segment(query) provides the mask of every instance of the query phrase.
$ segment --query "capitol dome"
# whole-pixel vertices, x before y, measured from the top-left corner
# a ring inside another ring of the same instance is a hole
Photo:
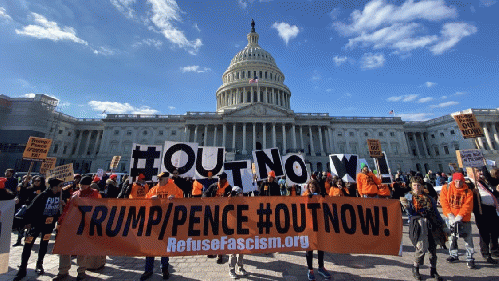
[[[272,104],[283,109],[289,110],[291,93],[287,86],[283,84],[285,77],[279,68],[278,68],[272,55],[258,45],[259,36],[254,29],[255,24],[253,20],[251,32],[247,35],[248,45],[234,56],[229,66],[222,76],[223,83],[216,92],[217,102],[217,112],[221,112],[238,108],[249,104],[260,103]],[[250,83],[252,79],[256,81]]]

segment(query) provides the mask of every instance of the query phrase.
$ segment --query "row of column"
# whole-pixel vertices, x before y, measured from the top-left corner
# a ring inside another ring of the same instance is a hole
[[[282,145],[283,155],[288,149],[286,126],[291,125],[291,144],[293,151],[298,151],[297,143],[296,126],[295,124],[277,123],[270,123],[272,136],[272,140],[271,146],[267,146],[267,123],[252,122],[250,123],[232,123],[232,139],[228,140],[227,129],[230,124],[224,123],[222,126],[222,147],[232,144],[231,148],[236,149],[236,139],[237,125],[242,125],[242,154],[247,154],[247,125],[252,126],[252,137],[253,149],[256,149],[257,124],[262,124],[262,148],[276,147],[277,138],[276,127],[281,127],[282,133]],[[301,148],[305,148],[303,128],[308,127],[310,150],[311,154],[315,156],[316,151],[315,150],[313,136],[312,127],[317,127],[319,141],[320,155],[324,156],[333,150],[332,135],[332,130],[328,127],[308,125],[298,125]],[[208,144],[208,125],[195,125],[193,141],[197,143],[199,127],[204,126],[204,135],[203,140],[204,146]],[[214,127],[214,132],[212,145],[217,146],[218,125],[210,125]],[[190,135],[191,135],[189,126],[185,126],[184,141],[190,142]],[[326,149],[323,140],[323,129],[324,130],[326,145]],[[231,144],[227,142],[231,140]]]
[[[499,137],[498,132],[496,127],[496,123],[490,122],[481,122],[480,124],[483,130],[488,147],[488,150],[496,150],[496,147],[499,148]],[[478,138],[479,148],[487,150],[487,147],[484,145],[483,138]]]
[[[415,145],[418,157],[423,157],[432,156],[428,154],[428,150],[426,145],[425,140],[424,132],[408,132],[407,134],[406,141],[407,139],[408,148],[411,148],[411,141],[409,136],[412,135],[412,141]],[[420,139],[423,147],[422,151],[421,148],[418,144],[418,135]]]
[[[290,95],[285,91],[273,88],[263,87],[258,87],[256,84],[255,86],[233,89],[221,92],[217,98],[217,108],[243,103],[248,103],[260,102],[273,104],[285,107],[290,109]]]
[[[97,134],[95,143],[94,144],[93,153],[92,151],[91,156],[94,156],[98,151],[98,149],[101,143],[99,141],[101,138],[103,131],[99,130],[100,131],[80,131],[80,133],[77,139],[77,144],[75,152],[75,156],[79,156],[79,152],[82,142],[84,132],[88,132],[87,133],[85,144],[85,147],[83,151],[83,156],[85,156],[87,151],[88,151],[90,143],[91,135],[95,133]]]

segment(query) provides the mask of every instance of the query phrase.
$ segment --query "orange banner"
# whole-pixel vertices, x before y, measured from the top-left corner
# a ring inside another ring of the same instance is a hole
[[[65,217],[55,243],[54,253],[78,255],[147,256],[179,256],[238,253],[264,253],[311,250],[317,249],[334,253],[352,253],[398,255],[402,237],[402,224],[400,204],[398,200],[382,199],[314,196],[313,198],[303,197],[248,197],[226,198],[186,198],[169,200],[159,199],[99,199],[79,198],[72,201],[72,205]]]

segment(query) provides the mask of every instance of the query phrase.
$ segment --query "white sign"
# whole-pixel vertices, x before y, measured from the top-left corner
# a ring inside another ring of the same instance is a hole
[[[215,177],[220,174],[224,171],[225,151],[225,147],[217,147],[199,146],[196,159],[196,168],[195,179],[202,179],[208,177],[208,172],[211,171],[213,176]]]
[[[132,148],[132,152],[130,166],[130,173],[129,182],[131,183],[136,181],[139,174],[143,174],[146,181],[150,181],[157,182],[157,176],[160,172],[162,151],[163,147],[160,145],[144,145],[133,143]]]
[[[227,175],[227,179],[230,185],[234,186],[238,186],[242,188],[244,193],[253,191],[257,189],[255,185],[253,185],[253,175],[251,167],[251,160],[243,160],[239,161],[225,162],[224,165],[224,170]]]
[[[266,179],[269,171],[274,170],[276,177],[280,177],[285,175],[282,165],[280,153],[278,148],[270,148],[268,149],[260,150],[256,150],[252,151],[253,159],[255,164],[256,170],[257,179],[260,180]]]
[[[385,151],[383,151],[382,154],[383,158],[374,158],[374,160],[378,174],[381,175],[382,183],[392,183],[393,181],[390,167],[389,166]]]
[[[356,176],[360,171],[358,161],[358,156],[354,154],[329,154],[331,174],[336,175],[340,178],[345,182],[356,182]]]
[[[102,180],[102,179],[104,175],[104,170],[102,169],[98,169],[97,172],[97,174],[96,174],[98,178]]]
[[[7,200],[1,201],[0,208],[0,274],[7,273],[8,269],[11,238],[12,225],[14,216],[15,208],[15,200]]]
[[[481,150],[475,149],[470,149],[468,150],[459,150],[463,166],[464,167],[476,167],[478,168],[484,166],[484,158],[482,153]]]
[[[161,163],[161,171],[165,171],[171,174],[174,170],[178,170],[180,176],[187,177],[194,177],[196,170],[196,161],[198,149],[198,143],[194,143],[182,142],[184,143],[166,141],[165,144],[164,151]]]
[[[284,156],[283,155],[282,160],[286,174],[286,185],[289,186],[297,185],[306,183],[309,178],[309,176],[303,155],[299,154],[288,154]]]

